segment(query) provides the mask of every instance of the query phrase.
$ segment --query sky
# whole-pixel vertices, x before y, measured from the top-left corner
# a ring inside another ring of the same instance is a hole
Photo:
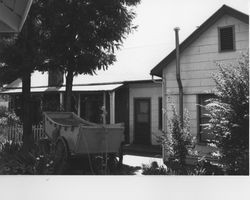
[[[185,39],[199,26],[218,10],[223,4],[227,5],[244,13],[249,14],[249,4],[248,0],[153,0],[141,0],[141,3],[133,10],[137,13],[137,17],[133,21],[134,25],[138,25],[137,30],[130,34],[124,41],[122,48],[116,52],[117,61],[105,71],[99,70],[95,76],[85,75],[80,75],[74,78],[73,84],[103,83],[110,82],[116,82],[136,80],[144,80],[151,79],[150,71],[175,48],[175,37],[174,28],[179,26],[180,30],[179,32],[180,42],[181,42]],[[32,78],[32,85],[47,85],[47,76],[41,77],[37,71]]]
[[[153,0],[141,0],[141,3],[134,9],[138,16],[133,20],[134,25],[138,25],[138,29],[129,35],[124,41],[123,46],[117,53],[117,61],[105,71],[98,71],[96,75],[93,76],[83,75],[76,77],[74,83],[112,82],[119,81],[151,79],[150,70],[154,67],[175,48],[174,28],[179,26],[180,30],[179,32],[180,42],[181,42],[186,38],[200,25],[222,6],[224,4],[247,14],[249,14],[249,4],[248,0]]]

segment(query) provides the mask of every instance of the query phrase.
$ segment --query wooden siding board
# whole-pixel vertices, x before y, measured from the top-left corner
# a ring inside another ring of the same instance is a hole
[[[184,82],[184,80],[197,79],[207,79],[211,78],[212,73],[211,70],[201,70],[197,69],[196,71],[186,71],[185,73],[181,73],[181,78]],[[172,74],[168,74],[167,79],[169,82],[172,81],[176,82],[176,80],[175,73],[170,73]],[[217,69],[217,67],[214,67],[214,69]]]
[[[215,84],[211,77],[212,73],[217,72],[218,68],[217,63],[227,64],[236,62],[242,52],[246,51],[249,47],[249,25],[239,20],[229,16],[224,16],[213,25],[204,33],[199,37],[188,47],[182,52],[180,57],[181,71],[181,77],[183,85],[184,95],[184,106],[188,111],[190,115],[190,126],[192,135],[196,136],[198,131],[198,118],[197,114],[198,110],[197,101],[197,95],[200,94],[212,93],[215,87]],[[171,119],[172,113],[172,109],[171,105],[175,105],[178,112],[178,95],[179,91],[176,79],[175,59],[163,68],[163,76],[166,77],[166,103],[167,117]],[[235,25],[235,34],[236,50],[234,51],[219,53],[218,50],[218,33],[217,27],[229,26],[230,25]]]

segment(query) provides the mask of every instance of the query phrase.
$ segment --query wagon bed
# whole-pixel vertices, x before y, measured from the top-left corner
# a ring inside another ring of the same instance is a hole
[[[44,127],[45,133],[49,138],[50,140],[55,141],[60,137],[64,139],[68,147],[70,154],[80,154],[103,153],[118,153],[120,148],[121,143],[124,141],[124,125],[122,124],[105,125],[93,123],[83,119],[79,117],[73,113],[69,112],[44,112]]]

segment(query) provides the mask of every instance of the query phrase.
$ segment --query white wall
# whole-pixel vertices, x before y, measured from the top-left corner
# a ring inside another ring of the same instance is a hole
[[[218,68],[216,64],[217,62],[228,63],[236,62],[242,52],[245,52],[249,46],[249,25],[235,18],[225,15],[214,24],[186,49],[182,53],[180,56],[181,76],[184,92],[184,106],[190,113],[192,135],[197,136],[197,99],[198,94],[211,93],[215,86],[214,82],[211,78],[212,73],[216,72]],[[174,61],[163,69],[163,74],[166,78],[166,95],[167,113],[168,117],[171,116],[171,104],[178,105],[178,86],[176,80],[176,65]],[[228,26],[231,25],[235,25],[235,37],[236,51],[218,53],[218,27]]]
[[[129,123],[130,143],[133,143],[134,135],[134,99],[137,98],[150,98],[151,100],[151,144],[153,145],[157,145],[157,136],[161,136],[161,132],[158,127],[159,115],[159,109],[158,100],[162,95],[162,89],[161,84],[157,83],[139,83],[137,84],[130,84],[129,87]]]

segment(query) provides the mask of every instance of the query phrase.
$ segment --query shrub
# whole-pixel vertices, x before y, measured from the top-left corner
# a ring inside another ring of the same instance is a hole
[[[153,162],[149,165],[142,165],[142,174],[145,175],[176,175],[176,173],[170,169],[163,166],[159,166],[157,162]]]
[[[219,72],[213,75],[213,78],[216,84],[215,98],[210,100],[208,105],[206,107],[210,114],[208,114],[210,118],[209,127],[216,138],[215,144],[216,144],[220,151],[220,161],[224,164],[227,174],[232,174],[245,175],[249,174],[249,55],[247,53],[242,55],[237,64],[232,64],[228,65],[218,64],[219,68]]]
[[[169,122],[169,129],[168,133],[164,133],[162,142],[164,147],[167,151],[169,155],[168,154],[168,159],[166,163],[167,167],[171,169],[172,170],[177,172],[177,174],[186,174],[187,172],[186,165],[185,163],[186,157],[189,153],[190,148],[194,143],[194,139],[191,135],[190,132],[189,117],[186,111],[185,115],[184,113],[183,125],[181,125],[181,123],[178,115],[177,115],[175,107],[173,105],[173,116]]]
[[[207,158],[203,157],[202,158],[198,160],[198,162],[195,167],[188,170],[188,174],[191,175],[224,175],[224,173],[221,165],[217,164],[218,163],[213,163],[205,159]]]
[[[2,147],[0,153],[0,174],[5,175],[17,175],[17,174],[21,175],[25,174],[34,175],[42,175],[47,174],[45,175],[53,174],[54,172],[54,160],[53,162],[54,155],[52,154],[40,154],[35,148],[33,153],[26,153],[22,151],[22,143],[7,142],[2,145]]]
[[[25,174],[33,174],[33,159],[30,159],[30,156],[22,154],[21,151],[21,144],[17,143],[9,142],[7,142],[3,144],[2,147],[0,154],[0,174],[6,175]]]
[[[4,126],[7,125],[20,123],[20,120],[18,116],[12,111],[8,111],[6,107],[0,107],[0,126]]]
[[[13,125],[18,128],[21,123],[20,118],[12,111],[7,111],[9,110],[5,107],[0,107],[0,149],[1,149],[3,144],[8,140],[9,131],[10,127],[13,127]],[[13,138],[18,138],[20,133],[19,128],[17,132],[16,130],[15,137]]]

